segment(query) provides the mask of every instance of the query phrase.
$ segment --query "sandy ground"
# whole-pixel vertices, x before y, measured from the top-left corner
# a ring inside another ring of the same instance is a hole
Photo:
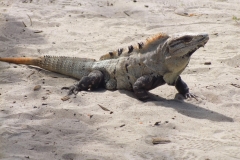
[[[198,99],[180,100],[175,87],[164,85],[150,92],[159,96],[157,101],[142,102],[136,99],[132,93],[127,91],[109,91],[102,89],[95,92],[81,92],[76,97],[72,96],[67,102],[60,99],[67,93],[60,88],[74,84],[76,80],[65,76],[22,65],[17,65],[0,62],[0,159],[24,159],[47,160],[54,159],[73,160],[128,160],[155,160],[172,159],[229,160],[240,159],[240,36],[240,1],[236,0],[191,0],[138,0],[134,1],[126,0],[99,0],[95,1],[81,0],[5,0],[0,2],[0,57],[16,56],[29,56],[56,55],[97,58],[109,51],[137,42],[155,33],[162,32],[170,34],[180,32],[206,32],[210,34],[210,39],[206,46],[195,52],[189,65],[181,76],[189,86],[192,92],[198,95]],[[153,138],[160,138],[168,141],[164,144],[152,145]],[[41,85],[41,89],[37,92],[32,90],[37,85]],[[204,65],[205,62],[211,62],[211,65]],[[100,105],[111,111],[103,110]]]

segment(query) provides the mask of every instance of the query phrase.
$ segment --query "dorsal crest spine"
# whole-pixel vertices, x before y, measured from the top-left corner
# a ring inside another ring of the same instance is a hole
[[[135,45],[129,45],[128,47],[124,48],[120,48],[115,51],[109,52],[109,53],[104,55],[100,57],[100,60],[112,59],[116,59],[116,58],[129,56],[135,53],[139,53],[144,54],[149,48],[150,50],[151,45],[152,45],[158,42],[159,40],[168,38],[169,36],[167,34],[163,33],[159,33],[147,38],[145,41],[139,42]],[[143,51],[145,52],[140,52]]]

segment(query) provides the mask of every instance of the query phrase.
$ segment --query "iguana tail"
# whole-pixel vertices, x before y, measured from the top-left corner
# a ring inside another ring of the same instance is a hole
[[[31,65],[38,66],[39,62],[40,60],[41,62],[41,58],[31,57],[11,57],[1,58],[0,56],[0,61],[12,63],[16,64],[20,64]]]
[[[17,64],[21,64],[37,66],[46,70],[52,71],[55,72],[74,77],[80,79],[84,76],[88,75],[91,71],[92,69],[92,65],[95,61],[94,59],[82,58],[71,57],[53,56],[45,56],[43,57],[12,57],[0,58],[0,61],[12,63]]]

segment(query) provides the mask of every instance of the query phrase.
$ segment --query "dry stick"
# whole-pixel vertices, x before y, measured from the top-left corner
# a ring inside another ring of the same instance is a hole
[[[101,110],[102,109],[105,111],[110,111],[110,110],[106,108],[99,104],[98,104],[100,108],[101,106]]]
[[[156,144],[166,144],[172,142],[170,140],[161,138],[159,137],[154,138],[152,139],[152,143],[155,145]]]
[[[44,32],[40,30],[36,30],[38,31],[34,31],[34,33],[39,33]]]
[[[124,127],[126,125],[124,124],[121,125],[121,126],[118,127]]]
[[[25,23],[22,21],[22,22],[25,28],[26,27],[27,27]]]
[[[29,17],[31,25],[30,23],[30,26],[32,26],[32,22],[31,18],[27,13],[28,18]]]
[[[27,78],[30,78],[31,75],[35,74],[35,71],[34,71],[30,74],[29,74]]]
[[[124,13],[128,16],[130,16],[125,10]]]
[[[234,83],[230,84],[235,87],[240,88],[240,85],[236,84],[232,84]]]

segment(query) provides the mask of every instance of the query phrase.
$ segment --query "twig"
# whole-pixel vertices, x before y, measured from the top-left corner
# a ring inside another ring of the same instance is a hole
[[[125,10],[124,13],[128,16],[130,16]]]
[[[101,106],[101,110],[102,109],[105,111],[110,111],[110,110],[106,108],[99,104],[98,104],[100,108]]]
[[[166,144],[172,142],[168,139],[165,139],[158,137],[155,138],[154,139],[153,137],[152,142],[154,145],[159,144]]]
[[[124,127],[126,125],[124,124],[123,124],[118,127]]]
[[[205,62],[204,65],[211,65],[211,62]]]
[[[31,75],[35,74],[35,71],[32,72],[32,73],[27,76],[27,78],[30,78]]]
[[[240,85],[236,84],[234,84],[232,83],[231,85],[237,88],[240,88]]]
[[[44,31],[41,30],[38,30],[34,31],[34,33],[40,33]]]
[[[31,25],[30,23],[30,26],[32,26],[32,22],[31,18],[27,13],[28,18],[29,17]]]
[[[26,27],[27,27],[25,23],[22,21],[22,22],[25,28]]]

